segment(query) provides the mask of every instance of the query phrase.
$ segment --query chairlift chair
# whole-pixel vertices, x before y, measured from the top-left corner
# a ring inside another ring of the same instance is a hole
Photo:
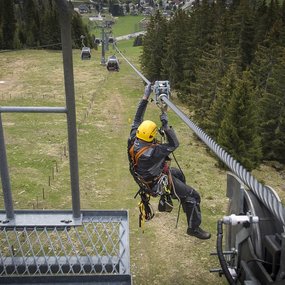
[[[99,45],[101,43],[101,39],[97,38],[95,40],[95,44]]]
[[[113,44],[115,41],[113,37],[109,37],[108,42],[108,43]]]
[[[119,62],[116,56],[113,55],[109,57],[108,58],[106,66],[108,71],[119,71]]]
[[[81,53],[81,59],[84,60],[90,60],[91,58],[91,52],[89,47],[83,47]]]

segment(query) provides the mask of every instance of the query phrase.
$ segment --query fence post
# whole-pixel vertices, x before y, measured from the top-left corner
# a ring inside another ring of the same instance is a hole
[[[14,219],[14,213],[12,197],[10,181],[6,152],[4,137],[4,134],[2,122],[1,111],[0,114],[0,162],[1,160],[0,167],[2,185],[6,215],[7,219]]]

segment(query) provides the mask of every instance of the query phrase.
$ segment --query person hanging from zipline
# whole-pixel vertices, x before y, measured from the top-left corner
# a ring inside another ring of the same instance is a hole
[[[201,199],[199,193],[193,188],[186,184],[186,180],[182,171],[178,168],[170,167],[170,160],[169,155],[178,148],[179,143],[173,128],[168,125],[168,115],[164,112],[159,116],[162,124],[162,130],[166,138],[166,143],[161,143],[157,141],[156,136],[158,129],[156,124],[152,121],[143,119],[148,103],[149,97],[152,91],[150,83],[145,88],[144,95],[140,101],[132,124],[128,141],[128,155],[130,166],[130,171],[134,179],[140,187],[138,192],[141,196],[142,202],[145,206],[144,211],[141,215],[145,215],[147,220],[151,219],[153,215],[150,210],[148,202],[150,197],[155,197],[160,196],[158,211],[171,211],[173,207],[171,198],[178,198],[186,215],[188,226],[186,231],[188,235],[196,237],[200,239],[209,239],[212,235],[205,231],[200,227],[201,221],[201,214],[200,205]]]

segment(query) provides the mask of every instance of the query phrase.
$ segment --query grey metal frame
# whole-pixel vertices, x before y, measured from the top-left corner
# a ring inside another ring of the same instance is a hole
[[[130,266],[129,233],[128,212],[124,210],[118,211],[80,211],[80,198],[78,160],[75,99],[73,69],[71,31],[71,17],[67,0],[55,0],[59,11],[60,19],[66,105],[65,107],[38,107],[0,106],[0,170],[5,210],[0,212],[0,283],[11,284],[109,284],[131,284]],[[67,117],[67,124],[72,206],[72,211],[63,211],[55,210],[51,211],[14,210],[2,120],[1,113],[64,113]]]
[[[1,113],[8,112],[21,112],[44,113],[65,113],[67,117],[67,129],[68,133],[69,157],[71,186],[73,219],[80,219],[81,216],[80,211],[80,197],[79,186],[78,163],[77,141],[76,116],[74,82],[72,52],[71,29],[71,16],[68,10],[69,10],[68,3],[63,0],[56,0],[60,16],[59,16],[61,28],[62,52],[63,57],[64,79],[66,98],[66,107],[0,107],[0,161],[4,163],[0,164],[1,179],[3,190],[6,213],[8,221],[15,218],[11,190],[9,173],[6,153],[4,136]]]
[[[82,211],[82,223],[74,225],[71,220],[61,220],[72,213],[67,211],[41,211],[39,212],[24,210],[15,211],[17,217],[27,218],[16,225],[0,225],[0,284],[5,280],[10,280],[12,278],[18,282],[26,281],[21,277],[31,277],[41,280],[45,277],[56,276],[61,277],[66,276],[64,280],[76,278],[79,281],[84,275],[90,275],[94,276],[101,275],[109,275],[109,280],[115,281],[115,276],[119,276],[118,281],[123,277],[131,283],[130,268],[129,236],[128,211]],[[0,218],[6,215],[4,212],[0,212]],[[57,223],[53,222],[56,217]],[[52,218],[51,222],[47,218]],[[101,278],[97,278],[99,283]],[[58,280],[54,277],[53,280]]]

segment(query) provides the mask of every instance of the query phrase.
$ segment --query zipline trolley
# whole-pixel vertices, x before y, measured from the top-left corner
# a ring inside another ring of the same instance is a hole
[[[170,85],[169,81],[155,81],[153,88],[153,89],[155,96],[155,103],[159,106],[161,110],[165,111],[167,110],[167,106],[163,100],[161,100],[161,97],[162,95],[168,99],[169,99],[171,94],[170,89]]]

